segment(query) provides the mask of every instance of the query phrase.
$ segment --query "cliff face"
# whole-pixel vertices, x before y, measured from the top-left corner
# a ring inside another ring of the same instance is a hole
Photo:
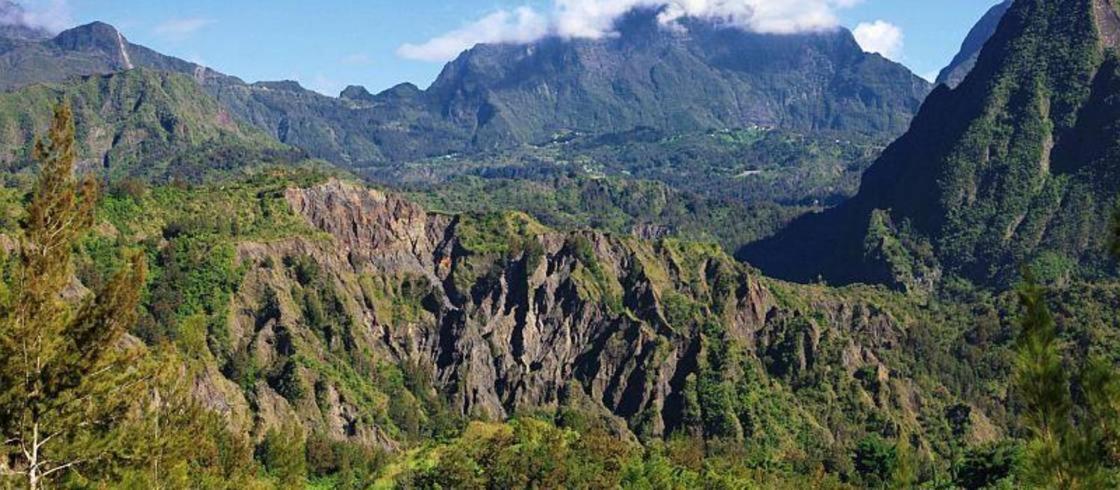
[[[313,188],[287,190],[285,198],[321,235],[240,245],[237,256],[248,274],[234,299],[230,323],[233,354],[267,375],[229,400],[206,389],[213,407],[250,406],[258,429],[290,415],[316,429],[393,448],[410,438],[409,416],[428,421],[444,413],[495,420],[540,409],[576,408],[596,415],[619,432],[657,438],[677,431],[721,437],[749,437],[764,425],[773,434],[804,435],[827,445],[836,437],[829,425],[879,412],[899,425],[916,425],[918,413],[949,402],[948,396],[911,394],[914,381],[899,377],[890,363],[904,339],[904,318],[826,288],[790,286],[761,279],[713,246],[643,240],[592,233],[555,233],[521,215],[451,216],[431,214],[392,195],[332,181]],[[816,390],[825,385],[851,413],[824,418],[822,408],[792,396],[800,389]],[[766,400],[769,412],[744,401],[750,397]],[[238,369],[226,369],[226,377],[236,381]],[[405,390],[393,383],[403,377]]]
[[[1107,243],[1106,233],[1120,184],[1116,174],[1117,137],[1116,95],[1120,90],[1120,58],[1117,51],[1120,23],[1115,4],[1101,0],[1015,0],[994,35],[982,51],[971,74],[955,89],[940,87],[930,95],[908,133],[892,144],[865,174],[858,195],[829,211],[797,220],[776,237],[744,248],[741,256],[773,276],[807,282],[822,276],[834,284],[873,282],[923,290],[943,275],[963,278],[983,286],[1003,287],[1018,281],[1023,263],[1042,269],[1053,263],[1058,276],[1095,278],[1112,274],[1112,268],[1101,260]]]

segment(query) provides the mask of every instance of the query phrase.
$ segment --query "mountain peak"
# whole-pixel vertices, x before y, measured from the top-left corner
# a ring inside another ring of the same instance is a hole
[[[996,30],[1007,11],[1011,6],[1014,0],[1007,0],[991,8],[970,31],[963,42],[958,53],[946,68],[942,70],[937,78],[937,84],[945,84],[952,88],[957,87],[974,67],[980,52],[989,39],[994,35]]]
[[[491,127],[497,131],[482,136],[499,140],[536,141],[566,129],[591,133],[626,131],[643,126],[672,132],[762,126],[809,131],[848,131],[892,137],[902,133],[931,86],[902,66],[862,51],[849,31],[841,29],[790,35],[756,33],[710,20],[686,18],[671,26],[662,25],[653,9],[635,9],[615,23],[617,35],[596,39],[568,39],[553,36],[530,44],[478,44],[447,65],[425,95],[457,124],[467,127]],[[770,88],[812,95],[794,100],[778,100]],[[870,99],[859,94],[877,94]]]
[[[1041,260],[1059,260],[1079,271],[1100,270],[1104,235],[1120,185],[1111,156],[1120,152],[1120,118],[1115,102],[1120,91],[1120,57],[1112,47],[1120,37],[1120,18],[1106,0],[1015,0],[978,56],[975,68],[954,91],[940,86],[926,101],[907,134],[898,139],[866,173],[858,195],[837,208],[799,220],[775,238],[746,248],[741,256],[774,276],[808,282],[821,276],[833,283],[883,282],[897,286],[927,285],[945,274],[993,286],[1009,285],[1019,277],[1019,266]]]
[[[86,50],[112,52],[121,50],[121,45],[126,42],[118,30],[112,25],[98,21],[66,30],[54,38],[54,43],[63,49],[75,51],[80,50]]]
[[[373,98],[373,96],[365,87],[356,85],[349,85],[340,94],[340,98],[345,99],[359,101],[367,101]]]

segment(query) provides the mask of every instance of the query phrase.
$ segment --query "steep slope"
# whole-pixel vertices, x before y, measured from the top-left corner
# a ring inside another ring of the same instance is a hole
[[[39,82],[57,82],[73,76],[108,73],[141,67],[192,75],[234,115],[318,157],[349,166],[400,161],[549,140],[557,133],[575,131],[603,134],[651,127],[673,132],[770,125],[806,131],[861,134],[885,140],[903,132],[930,86],[901,66],[877,56],[863,53],[847,30],[788,36],[762,35],[700,22],[689,22],[687,34],[660,28],[651,11],[637,11],[620,22],[621,36],[595,41],[548,39],[532,45],[483,45],[469,51],[448,65],[429,91],[405,84],[376,95],[354,86],[339,98],[322,96],[290,82],[250,84],[128,42],[114,27],[99,23],[74,28],[49,41],[13,43],[0,51],[0,88],[8,90]]]
[[[636,10],[618,22],[619,36],[597,41],[549,39],[530,45],[482,45],[470,50],[448,65],[426,94],[455,125],[472,129],[476,145],[491,146],[511,138],[517,141],[538,141],[564,130],[598,133],[619,132],[645,126],[676,133],[716,128],[763,126],[803,130],[828,130],[881,135],[901,134],[928,90],[928,85],[903,67],[878,56],[864,53],[847,30],[795,35],[764,35],[698,21],[684,23],[685,32],[670,31],[657,24],[655,11]]]
[[[930,87],[901,66],[861,51],[848,31],[786,36],[759,35],[697,22],[690,23],[688,35],[660,29],[650,13],[638,11],[620,23],[620,36],[598,41],[548,39],[529,45],[480,45],[448,64],[428,91],[406,83],[375,95],[359,87],[349,87],[339,99],[324,97],[291,84],[227,85],[209,90],[247,120],[320,157],[352,166],[374,165],[540,142],[571,132],[595,134],[622,133],[639,128],[655,128],[669,133],[725,128],[776,126],[810,131],[862,134],[886,140],[902,132]]]
[[[56,83],[83,76],[109,74],[140,67],[189,75],[200,81],[209,80],[213,83],[241,83],[240,81],[189,62],[163,55],[144,47],[130,43],[115,27],[101,22],[95,22],[65,31],[52,38],[35,37],[20,41],[10,40],[0,43],[0,91],[9,91],[38,83]]]
[[[137,336],[149,342],[174,341],[202,368],[195,394],[240,430],[255,435],[294,421],[313,433],[397,450],[420,444],[466,418],[498,419],[536,413],[564,413],[599,421],[618,435],[651,439],[677,434],[747,442],[756,464],[794,464],[818,467],[868,432],[906,430],[931,451],[944,451],[945,408],[968,401],[940,382],[933,358],[917,361],[902,346],[914,346],[926,356],[937,352],[929,326],[903,297],[872,289],[840,291],[791,285],[763,279],[713,246],[671,240],[655,242],[591,232],[565,233],[549,230],[521,214],[449,215],[430,213],[396,196],[337,181],[313,180],[297,184],[265,174],[248,181],[192,189],[163,187],[141,196],[110,196],[104,207],[108,222],[86,248],[94,251],[125,237],[152,255],[153,277]],[[84,284],[97,284],[100,262],[119,259],[103,257],[80,269]]]
[[[192,80],[182,75],[138,69],[116,74],[89,77],[60,84],[37,85],[14,92],[0,94],[0,166],[9,171],[19,171],[31,165],[35,136],[42,133],[50,121],[53,107],[61,100],[69,100],[74,107],[80,159],[83,167],[116,179],[128,176],[192,181],[254,165],[297,162],[304,159],[302,152],[281,144],[254,128],[236,120]]]
[[[948,66],[942,70],[936,80],[936,84],[944,84],[952,88],[957,87],[972,70],[975,66],[981,51],[989,39],[995,34],[1000,22],[1014,0],[1006,0],[991,8],[968,33],[960,49]]]
[[[941,430],[944,408],[961,400],[905,365],[900,347],[922,328],[902,302],[883,301],[882,293],[803,288],[765,280],[711,246],[672,241],[656,242],[592,233],[554,233],[522,215],[453,216],[432,214],[399,198],[334,180],[305,187],[227,186],[213,194],[184,198],[217,208],[232,200],[239,232],[230,243],[208,244],[224,223],[200,223],[165,232],[176,218],[158,205],[166,195],[118,202],[113,224],[127,236],[160,233],[169,240],[152,254],[161,257],[156,273],[178,279],[153,285],[152,314],[172,314],[141,337],[187,339],[198,326],[197,304],[217,305],[208,318],[208,344],[200,358],[220,366],[198,381],[198,393],[211,406],[257,434],[284,421],[299,421],[313,432],[389,447],[414,445],[440,426],[440,417],[459,416],[496,420],[517,414],[570,409],[603,420],[617,432],[651,439],[676,433],[750,442],[759,461],[812,462],[842,448],[872,426],[908,427],[926,437]],[[215,292],[196,289],[192,280],[211,278]]]
[[[1105,242],[1105,231],[1120,188],[1116,158],[1120,149],[1120,112],[1114,110],[1120,88],[1120,69],[1115,48],[1120,24],[1114,5],[1103,0],[1019,0],[1009,9],[994,37],[985,47],[972,74],[955,90],[940,86],[925,103],[910,132],[893,144],[866,174],[858,197],[833,210],[800,220],[775,239],[747,247],[741,255],[773,275],[805,281],[822,277],[834,282],[872,281],[911,285],[932,284],[943,272],[985,284],[1005,284],[1017,277],[1020,263],[1035,263],[1052,275],[1105,274],[1112,268],[1097,262]]]

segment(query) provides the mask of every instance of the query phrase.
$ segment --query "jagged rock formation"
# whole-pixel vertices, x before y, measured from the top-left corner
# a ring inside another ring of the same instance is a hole
[[[926,289],[945,273],[988,285],[1007,285],[1018,278],[1020,264],[1032,264],[1058,278],[1072,276],[1092,277],[1110,274],[1111,266],[1101,263],[1108,225],[1120,187],[1116,169],[1118,150],[1116,97],[1120,92],[1120,64],[1116,50],[1119,21],[1114,4],[1104,0],[1018,0],[1011,6],[969,77],[955,91],[942,86],[932,93],[909,132],[890,147],[865,175],[860,194],[834,210],[800,220],[775,239],[747,247],[740,255],[773,275],[806,282],[822,276],[834,283],[869,281]]]
[[[791,286],[764,280],[711,246],[584,233],[553,233],[522,215],[458,216],[431,214],[392,195],[333,181],[312,188],[290,189],[284,194],[292,209],[325,235],[239,245],[238,260],[249,270],[233,302],[230,341],[233,354],[267,375],[240,394],[223,377],[210,377],[199,385],[210,405],[232,415],[253,411],[259,428],[290,417],[332,434],[393,447],[408,437],[402,412],[430,418],[442,402],[454,413],[496,420],[532,410],[577,406],[597,414],[622,433],[658,438],[677,431],[732,438],[769,437],[787,447],[803,436],[825,447],[847,437],[828,428],[876,413],[896,426],[917,427],[920,412],[932,416],[954,398],[946,392],[915,388],[917,381],[898,375],[894,353],[906,339],[905,318],[858,299],[817,287],[794,293]],[[416,391],[392,391],[378,366],[408,366]],[[819,390],[846,408],[844,416],[793,395],[799,389]],[[760,397],[768,403],[739,405],[741,397]]]
[[[1000,22],[1012,4],[1014,0],[1007,0],[992,7],[985,14],[970,31],[963,42],[960,50],[955,56],[948,66],[943,69],[937,77],[936,84],[944,84],[952,88],[956,88],[972,70],[975,66],[981,51],[987,42],[995,33]]]

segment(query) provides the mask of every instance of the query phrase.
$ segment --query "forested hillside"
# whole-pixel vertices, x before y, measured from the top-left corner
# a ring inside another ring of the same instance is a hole
[[[5,488],[423,488],[766,488],[1120,488],[1120,255],[1115,104],[1120,70],[1118,6],[1105,0],[1017,0],[989,23],[999,23],[959,87],[938,86],[900,139],[928,86],[900,66],[861,50],[846,30],[774,36],[686,18],[687,31],[667,30],[641,8],[621,18],[619,37],[480,46],[462,54],[427,91],[406,85],[375,96],[356,86],[333,99],[285,82],[251,84],[133,45],[108,24],[88,24],[53,37],[21,29],[0,44],[0,161],[0,484]]]

